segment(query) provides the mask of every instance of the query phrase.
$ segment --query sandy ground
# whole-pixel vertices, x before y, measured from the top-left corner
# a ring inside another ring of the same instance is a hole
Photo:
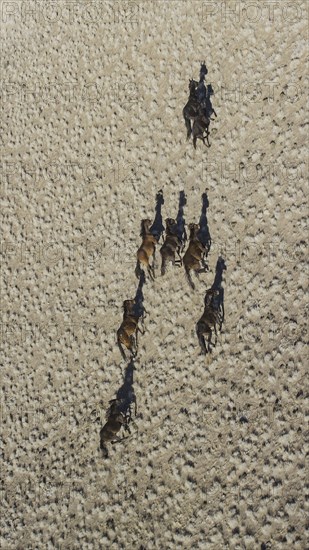
[[[1,138],[2,236],[1,289],[2,335],[1,406],[3,461],[1,540],[2,549],[210,549],[259,549],[267,540],[269,549],[305,549],[305,382],[307,313],[306,231],[306,75],[307,2],[249,2],[147,1],[130,3],[96,2],[1,2]],[[184,214],[187,223],[199,221],[204,191],[208,192],[207,220],[213,244],[208,258],[210,270],[190,290],[182,268],[171,268],[161,278],[157,253],[156,280],[143,285],[144,304],[148,312],[133,375],[138,412],[131,438],[110,448],[109,458],[103,458],[98,443],[108,404],[122,385],[127,363],[122,359],[116,344],[116,331],[122,319],[122,300],[134,297],[138,282],[134,273],[141,218],[155,216],[155,195],[160,188],[164,193],[163,218],[177,215],[179,192],[184,189],[188,199]],[[207,82],[214,87],[213,105],[219,117],[211,123],[210,149],[199,142],[196,152],[187,140],[181,111],[187,99],[188,78],[198,78],[200,63],[205,58],[208,69]],[[213,284],[218,256],[225,258],[224,290],[225,322],[212,356],[201,356],[194,326],[202,313],[205,290]]]

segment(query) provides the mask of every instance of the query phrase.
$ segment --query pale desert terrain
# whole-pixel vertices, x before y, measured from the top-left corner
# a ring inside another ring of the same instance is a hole
[[[305,399],[306,395],[307,269],[306,265],[308,136],[306,127],[308,8],[307,2],[204,2],[189,0],[114,2],[18,1],[1,3],[1,343],[3,362],[1,369],[2,482],[1,548],[5,550],[154,549],[259,549],[268,541],[268,549],[306,549]],[[208,194],[207,221],[212,240],[208,270],[191,291],[182,268],[170,266],[164,278],[160,276],[160,253],[156,254],[156,279],[144,284],[145,334],[140,336],[133,377],[138,412],[129,439],[109,448],[109,458],[102,457],[99,435],[108,405],[121,387],[128,362],[123,360],[116,343],[116,331],[121,321],[123,300],[134,297],[139,282],[134,273],[142,217],[154,218],[156,192],[163,190],[162,219],[177,216],[179,192],[184,190],[188,200],[183,212],[187,224],[200,221],[203,192]],[[189,77],[198,79],[200,63],[205,58],[208,70],[206,80],[214,89],[212,102],[218,116],[210,125],[210,148],[187,141],[182,109],[187,100]],[[205,291],[213,284],[218,256],[225,259],[224,286],[225,321],[215,349],[205,357],[201,355],[194,327],[202,313]]]

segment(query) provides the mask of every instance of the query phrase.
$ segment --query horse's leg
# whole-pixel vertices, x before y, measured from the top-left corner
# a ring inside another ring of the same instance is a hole
[[[135,336],[132,335],[132,339],[134,343],[136,351],[138,347],[138,325],[135,332]]]
[[[119,339],[117,339],[117,343],[122,356],[124,360],[126,360],[126,356],[123,348]]]
[[[150,278],[153,282],[155,278],[154,275],[154,269],[152,265],[151,267],[149,263],[148,266],[148,273],[150,277]]]
[[[125,430],[126,430],[130,429],[128,427],[130,422],[132,418],[132,413],[130,405],[129,404],[126,412],[125,415],[125,421],[124,426]]]
[[[184,248],[188,238],[186,229],[184,226],[183,237],[183,248]]]
[[[216,347],[218,336],[216,326],[216,321],[214,324],[215,339],[215,344],[214,344]]]
[[[221,331],[224,320],[224,306],[225,305],[221,304],[221,311],[220,326],[220,331]]]
[[[129,438],[130,437],[132,436],[130,435],[126,436],[124,436],[121,438],[118,436],[114,436],[117,438],[110,442],[113,444],[114,444],[124,441],[124,440]]]
[[[181,245],[180,244],[178,248],[177,246],[177,251],[176,249],[179,259],[180,260],[174,260],[177,262],[179,261],[181,266],[182,264],[182,258],[180,253],[181,249]]]
[[[132,398],[133,402],[135,406],[135,417],[137,414],[137,402],[135,394]]]
[[[187,131],[187,140],[189,140],[192,132],[192,130],[190,118],[187,118],[184,114],[185,123]]]
[[[196,328],[196,332],[201,349],[203,354],[207,354],[207,350],[204,335],[200,326],[199,327],[199,323],[197,323]]]
[[[145,308],[143,308],[143,312],[141,318],[141,323],[143,330],[143,334],[145,331],[145,325],[144,321],[147,313],[145,310]]]
[[[208,267],[208,264],[206,262],[206,254],[204,253],[201,259],[201,262],[206,272],[209,268]]]
[[[129,348],[133,358],[136,357],[137,353],[137,332],[137,330],[135,334],[136,334],[135,338],[132,334],[130,337],[130,348]]]
[[[210,133],[208,128],[207,127],[207,132],[206,136],[208,147],[210,147],[209,136]]]
[[[164,276],[166,272],[166,260],[165,256],[162,255],[161,271],[161,276]]]
[[[208,350],[209,352],[213,351],[211,349],[210,343],[211,344],[212,331],[210,327],[208,327],[209,332],[208,343]]]
[[[203,354],[206,355],[208,350],[207,351],[205,340],[205,338],[203,334],[200,334],[199,337],[199,341],[201,349]]]

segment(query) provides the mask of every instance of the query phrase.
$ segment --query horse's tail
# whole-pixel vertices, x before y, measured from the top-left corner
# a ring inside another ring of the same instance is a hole
[[[104,441],[104,440],[101,439],[100,442],[100,449],[102,452],[102,456],[105,458],[109,458],[108,449]]]
[[[123,348],[121,344],[120,336],[120,332],[118,329],[117,334],[117,343],[122,356],[124,360],[126,360],[126,356]]]
[[[161,267],[161,276],[164,276],[166,272],[166,260],[165,256],[161,253],[162,260]]]
[[[192,131],[192,130],[190,118],[186,117],[185,113],[183,113],[184,118],[187,131],[187,139],[188,141],[191,135]]]
[[[140,279],[140,278],[144,272],[143,271],[141,268],[139,259],[137,259],[136,267],[135,270],[135,274],[138,279]]]
[[[185,267],[185,271],[187,280],[190,286],[194,291],[195,287],[195,286],[191,277],[190,270],[190,269],[186,264]]]
[[[196,148],[197,137],[195,134],[193,138],[193,144],[195,150]]]
[[[205,338],[199,327],[199,321],[196,325],[196,332],[198,339],[199,343],[203,353],[206,354],[207,352],[206,344],[205,342]]]

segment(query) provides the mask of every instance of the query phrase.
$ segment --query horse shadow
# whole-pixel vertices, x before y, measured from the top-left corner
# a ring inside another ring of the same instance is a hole
[[[185,204],[186,205],[187,201],[186,196],[184,191],[180,191],[179,196],[179,202],[178,211],[176,219],[176,226],[177,236],[182,244],[181,249],[182,252],[184,248],[187,240],[187,235],[185,226],[184,209]]]
[[[206,90],[205,103],[206,117],[210,119],[213,113],[217,118],[217,115],[212,105],[212,103],[210,97],[215,94],[211,84],[208,84]]]
[[[224,308],[224,289],[222,285],[223,279],[223,274],[226,269],[225,260],[219,255],[216,266],[216,272],[213,284],[211,289],[219,292],[213,297],[212,305],[214,309],[219,312],[220,318],[220,331],[224,320],[225,313]]]
[[[119,411],[125,415],[129,414],[129,420],[131,420],[132,415],[131,408],[134,404],[134,413],[136,417],[137,411],[137,402],[133,384],[134,370],[134,363],[133,359],[131,359],[125,370],[123,382],[117,392],[116,397],[120,404],[119,407]]]
[[[199,102],[199,103],[203,103],[206,99],[207,95],[207,89],[206,89],[204,81],[205,81],[205,76],[207,75],[208,71],[204,61],[201,65],[200,70],[200,77],[199,82],[196,88],[196,95]]]
[[[206,191],[202,196],[202,209],[200,218],[199,222],[200,228],[197,234],[198,239],[202,243],[205,248],[205,253],[206,258],[210,250],[211,246],[211,236],[209,230],[207,216],[207,209],[209,206],[209,202],[208,197]]]
[[[208,70],[205,63],[205,59],[202,63],[201,61],[200,74],[200,81],[205,78],[205,77],[208,73]]]
[[[150,232],[156,239],[158,243],[160,239],[165,229],[165,228],[163,224],[162,214],[161,210],[164,203],[163,191],[161,190],[156,194],[155,218],[151,227],[150,228]]]
[[[143,287],[145,283],[145,275],[144,271],[141,271],[141,272],[138,285],[134,299],[134,305],[133,309],[134,315],[135,315],[139,318],[141,318],[143,323],[145,315],[147,312],[144,306],[144,302]]]

